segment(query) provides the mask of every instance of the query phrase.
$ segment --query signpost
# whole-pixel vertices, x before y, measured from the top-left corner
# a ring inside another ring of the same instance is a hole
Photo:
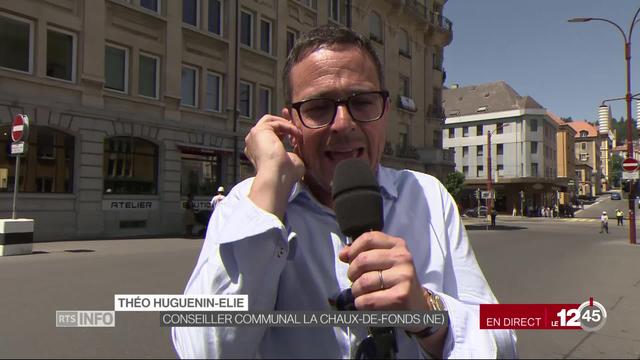
[[[22,154],[26,153],[28,147],[24,141],[27,140],[29,129],[29,118],[25,115],[19,114],[14,117],[12,122],[11,133],[11,138],[13,142],[11,145],[11,154],[16,155],[16,164],[14,180],[14,188],[12,208],[12,219],[16,219],[16,208],[17,194],[19,189],[20,169],[20,160]]]
[[[622,168],[623,166],[622,180],[639,180],[639,174],[640,164],[637,159],[631,158],[627,158],[623,160]]]
[[[484,199],[494,199],[494,196],[493,191],[482,191],[481,194],[481,198]]]

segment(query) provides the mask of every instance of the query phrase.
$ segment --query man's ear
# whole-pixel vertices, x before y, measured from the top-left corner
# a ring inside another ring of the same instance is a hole
[[[286,107],[283,107],[281,111],[281,113],[282,117],[292,122],[293,122],[293,117],[290,115],[292,115],[290,109]]]
[[[289,108],[285,107],[281,109],[281,114],[283,118],[289,121],[295,126],[299,128],[300,128],[300,126],[296,121],[293,116],[292,112]],[[294,137],[290,136],[288,136],[288,140],[293,149],[294,152],[299,154],[299,143]]]

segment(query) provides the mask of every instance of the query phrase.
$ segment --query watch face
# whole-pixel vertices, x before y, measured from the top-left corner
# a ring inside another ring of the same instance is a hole
[[[431,306],[432,310],[439,311],[445,310],[444,309],[444,305],[440,297],[436,294],[430,292],[430,297],[429,302]]]

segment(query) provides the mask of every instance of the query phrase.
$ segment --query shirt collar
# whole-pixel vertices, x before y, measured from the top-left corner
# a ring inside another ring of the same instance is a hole
[[[398,198],[398,188],[396,183],[397,177],[395,173],[390,169],[379,165],[378,167],[377,176],[380,187],[382,191],[383,195],[394,200]]]
[[[377,174],[377,178],[382,194],[391,199],[397,199],[398,195],[398,189],[396,183],[396,177],[393,171],[388,168],[378,165]],[[288,199],[289,203],[293,202],[299,195],[315,201],[315,197],[311,193],[307,186],[302,181],[297,181],[293,188]]]

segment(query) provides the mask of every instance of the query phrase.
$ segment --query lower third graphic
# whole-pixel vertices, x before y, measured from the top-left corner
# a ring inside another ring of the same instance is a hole
[[[101,311],[96,310],[92,311],[56,311],[56,327],[115,327],[115,311]]]

